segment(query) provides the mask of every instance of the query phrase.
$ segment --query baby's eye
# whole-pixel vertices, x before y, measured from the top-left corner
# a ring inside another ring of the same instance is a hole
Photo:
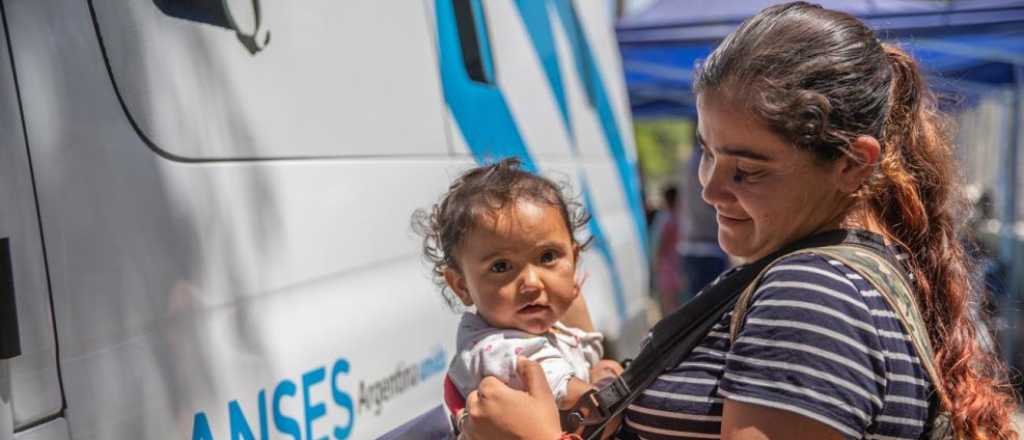
[[[554,261],[557,257],[558,256],[556,252],[552,251],[546,251],[542,254],[540,259],[542,263],[548,263]]]
[[[509,262],[504,261],[498,261],[491,264],[490,271],[494,273],[502,273],[507,272],[510,268]]]

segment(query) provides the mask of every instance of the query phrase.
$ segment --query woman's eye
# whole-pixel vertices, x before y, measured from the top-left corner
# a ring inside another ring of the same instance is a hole
[[[752,179],[759,177],[763,173],[756,171],[750,171],[736,168],[733,180],[738,183],[743,182],[748,182]]]
[[[499,261],[492,264],[489,270],[494,273],[502,273],[507,272],[510,268],[509,263],[504,261]]]
[[[709,166],[714,163],[715,159],[712,153],[709,149],[702,145],[700,145],[700,156],[699,158],[701,167]]]
[[[555,252],[551,251],[547,251],[542,254],[541,258],[541,262],[543,263],[547,263],[551,262],[555,260],[557,256]]]

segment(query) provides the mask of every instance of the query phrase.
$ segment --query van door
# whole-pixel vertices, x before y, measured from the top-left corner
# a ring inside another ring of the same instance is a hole
[[[13,308],[0,311],[0,338],[4,339],[7,353],[0,353],[0,439],[16,438],[20,439],[35,438],[56,439],[69,438],[63,419],[63,397],[57,364],[57,352],[41,233],[33,184],[31,163],[23,129],[19,96],[16,87],[14,67],[9,55],[5,16],[2,26],[4,38],[0,38],[0,278],[11,278],[0,290],[0,304],[13,304]]]

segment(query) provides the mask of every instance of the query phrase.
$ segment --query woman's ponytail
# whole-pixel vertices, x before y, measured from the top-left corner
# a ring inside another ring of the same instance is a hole
[[[976,327],[971,310],[982,302],[981,291],[973,286],[969,268],[970,261],[960,240],[967,204],[957,185],[958,177],[953,148],[951,123],[937,108],[935,97],[931,94],[916,62],[901,49],[891,45],[883,45],[892,73],[888,113],[882,132],[883,155],[880,164],[881,178],[874,181],[865,201],[893,239],[901,242],[911,253],[912,270],[918,285],[918,301],[926,322],[935,351],[935,361],[947,399],[944,404],[951,412],[953,429],[959,439],[1010,439],[1018,436],[1011,422],[1016,400],[1006,379],[1006,371],[991,349],[980,344],[977,332],[988,330]]]

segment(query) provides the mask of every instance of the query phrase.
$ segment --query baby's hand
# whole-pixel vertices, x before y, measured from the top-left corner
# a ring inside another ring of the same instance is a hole
[[[597,362],[590,371],[591,383],[598,386],[602,385],[602,381],[619,376],[623,373],[624,369],[617,361],[609,359],[602,359]]]

